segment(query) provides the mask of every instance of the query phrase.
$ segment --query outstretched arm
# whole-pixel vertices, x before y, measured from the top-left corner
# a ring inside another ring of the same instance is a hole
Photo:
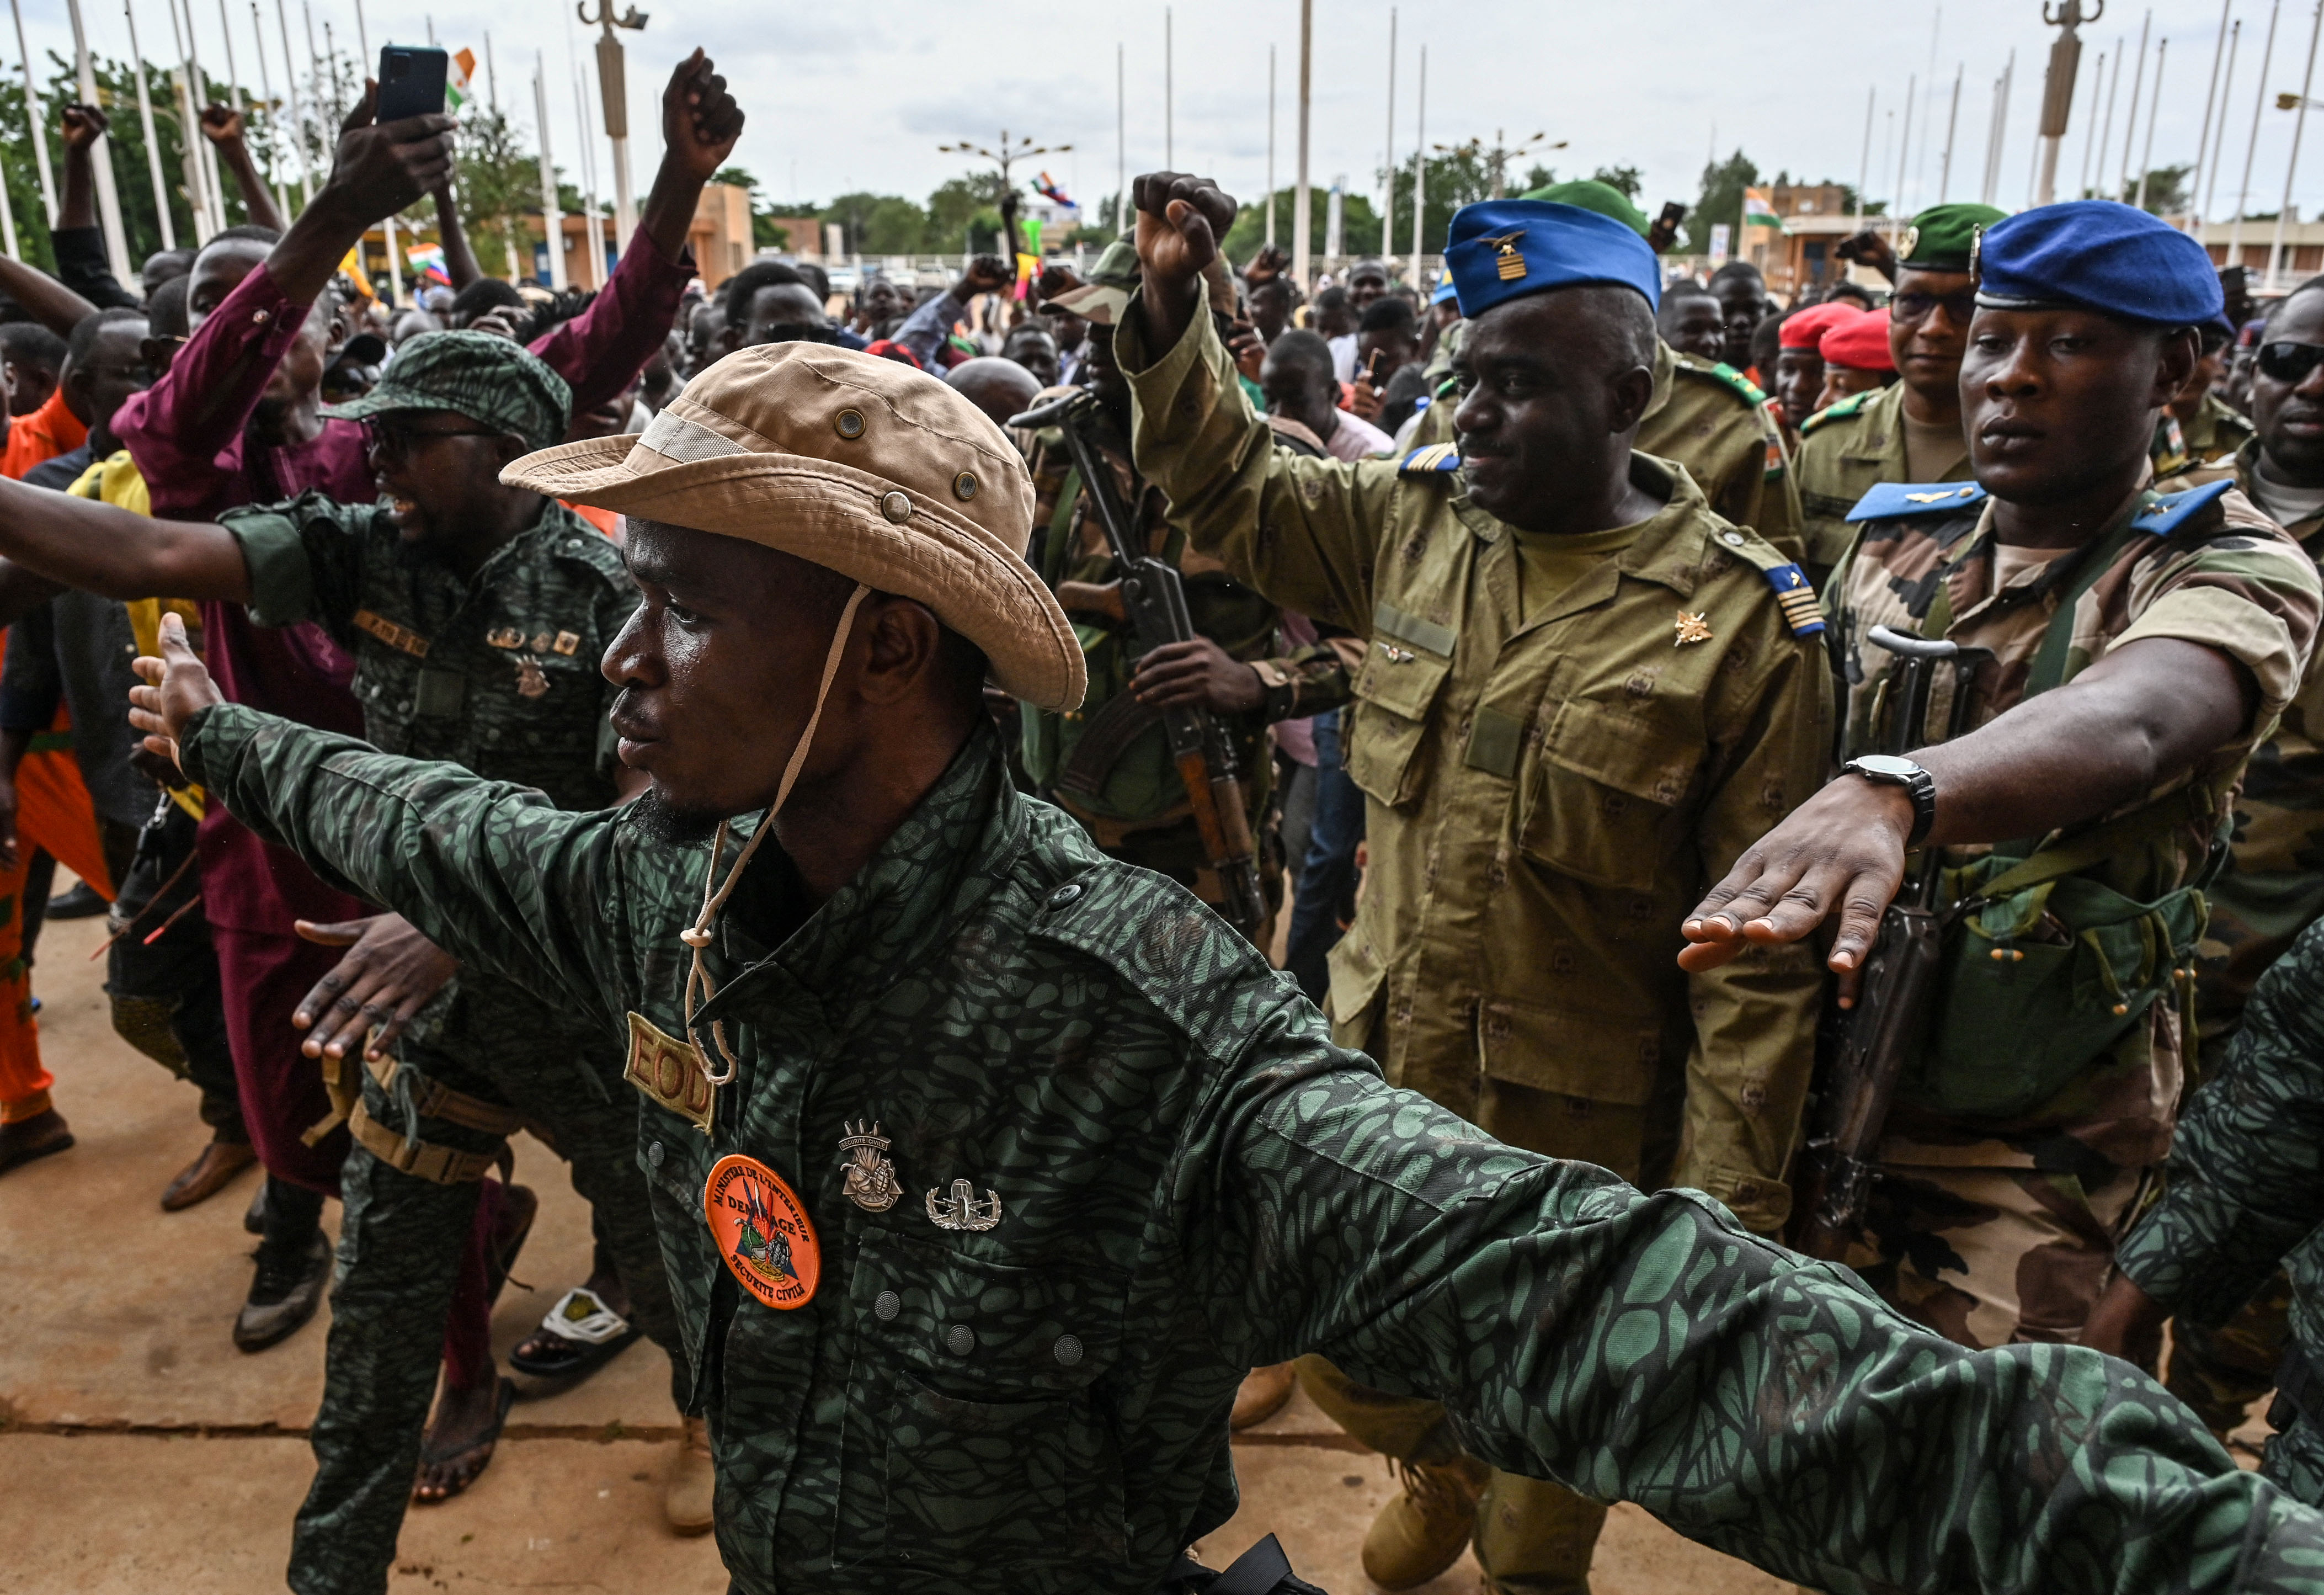
[[[97,307],[135,307],[142,301],[124,288],[111,270],[102,233],[97,227],[94,201],[93,143],[109,128],[109,120],[100,107],[66,103],[58,112],[65,157],[61,207],[51,236],[59,282]],[[64,336],[70,329],[59,328],[51,312],[37,309],[33,314]]]
[[[221,525],[154,519],[100,502],[0,478],[0,553],[23,570],[69,587],[123,600],[168,594],[179,598],[248,602],[251,589],[248,570],[236,538]]]
[[[281,231],[286,225],[270,188],[257,169],[246,144],[243,114],[226,106],[214,103],[200,112],[199,122],[203,134],[215,146],[220,161],[235,179],[251,223]]]

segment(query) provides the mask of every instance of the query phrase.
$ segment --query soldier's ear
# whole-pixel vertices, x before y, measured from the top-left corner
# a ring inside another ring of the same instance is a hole
[[[1630,432],[1639,424],[1652,398],[1655,380],[1652,369],[1638,365],[1620,372],[1610,379],[1609,385],[1609,432],[1615,434]]]

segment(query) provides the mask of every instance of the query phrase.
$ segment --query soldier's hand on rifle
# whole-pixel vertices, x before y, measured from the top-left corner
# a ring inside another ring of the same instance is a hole
[[[1140,299],[1149,352],[1157,357],[1177,344],[1200,303],[1198,285],[1202,273],[1219,255],[1219,244],[1232,225],[1238,203],[1210,180],[1167,172],[1145,174],[1133,181],[1137,245],[1145,288]]]
[[[179,741],[187,722],[201,709],[224,700],[200,659],[189,644],[182,617],[172,613],[162,616],[160,630],[160,657],[140,656],[132,664],[143,684],[131,690],[130,722],[143,736],[146,750],[178,763]]]
[[[1196,637],[1185,642],[1168,644],[1152,649],[1139,659],[1130,685],[1140,702],[1158,708],[1203,707],[1220,713],[1244,713],[1259,708],[1266,691],[1255,666],[1235,660],[1210,638]]]
[[[1681,967],[1696,973],[1727,963],[1750,947],[1803,941],[1836,912],[1840,923],[1828,961],[1839,976],[1842,1006],[1852,1005],[1862,963],[1877,938],[1881,917],[1901,884],[1914,814],[1910,796],[1901,788],[1844,775],[1821,789],[1743,854],[1681,927],[1689,945],[1678,955]]]
[[[340,1058],[361,1046],[368,1058],[380,1058],[410,1021],[459,970],[459,961],[435,946],[400,914],[385,913],[332,924],[299,920],[294,926],[300,937],[318,944],[349,948],[338,964],[309,990],[291,1016],[295,1027],[310,1032],[300,1045],[304,1056]]]

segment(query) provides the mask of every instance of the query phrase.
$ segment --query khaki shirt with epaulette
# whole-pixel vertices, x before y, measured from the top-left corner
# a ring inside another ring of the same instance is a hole
[[[1883,482],[1909,482],[1902,410],[1905,388],[1900,384],[1856,394],[1816,413],[1803,422],[1794,473],[1804,519],[1803,564],[1812,580],[1821,586],[1853,545],[1858,529],[1846,519],[1872,487]],[[1940,479],[1952,482],[1970,479],[1966,453],[1960,464]]]
[[[1820,784],[1831,691],[1810,588],[1782,554],[1711,513],[1684,469],[1636,454],[1633,478],[1667,505],[1527,625],[1519,619],[1519,557],[1511,529],[1468,502],[1456,456],[1443,445],[1398,461],[1308,459],[1272,448],[1206,318],[1159,360],[1148,356],[1134,316],[1115,336],[1137,402],[1136,462],[1172,500],[1172,524],[1273,601],[1358,633],[1370,644],[1356,676],[1347,771],[1367,797],[1370,864],[1356,923],[1331,959],[1335,1035],[1379,1057],[1392,1079],[1473,1118],[1487,1080],[1637,1109],[1683,1079],[1685,1123],[1677,1180],[1715,1193],[1757,1229],[1779,1225],[1790,1201],[1784,1179],[1809,1074],[1821,969],[1809,947],[1758,950],[1724,969],[1692,978],[1675,966],[1681,919],[1737,858]]]
[[[1736,526],[1750,528],[1790,559],[1800,560],[1803,548],[1803,507],[1780,431],[1759,389],[1733,367],[1678,352],[1657,338],[1654,394],[1634,441],[1637,451],[1681,463],[1701,488],[1711,510]],[[1450,360],[1457,352],[1462,322],[1446,332],[1445,368],[1434,402],[1423,413],[1410,440],[1415,448],[1453,440],[1458,393],[1450,389]]]

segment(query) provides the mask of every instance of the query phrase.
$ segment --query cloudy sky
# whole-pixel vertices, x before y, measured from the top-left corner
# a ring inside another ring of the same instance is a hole
[[[1961,78],[1949,198],[1976,198],[1985,168],[1996,81],[2016,51],[1997,200],[2012,208],[2027,202],[2043,64],[2052,38],[2037,0],[1913,0],[1882,7],[1824,0],[1747,5],[1712,1],[1413,0],[1397,6],[1395,147],[1402,159],[1416,143],[1419,51],[1427,47],[1427,141],[1546,134],[1569,147],[1542,158],[1569,175],[1612,162],[1643,167],[1647,203],[1693,198],[1707,151],[1743,149],[1766,172],[1855,181],[1864,156],[1867,91],[1875,92],[1870,190],[1915,205],[1936,201],[1956,70]],[[1264,191],[1268,149],[1268,46],[1276,47],[1277,182],[1294,174],[1299,16],[1297,0],[1186,0],[1070,5],[907,0],[805,7],[647,0],[650,24],[628,41],[636,182],[650,177],[654,99],[672,63],[695,44],[707,46],[738,90],[751,118],[737,156],[776,199],[822,199],[855,189],[922,196],[962,165],[935,145],[966,137],[990,145],[1002,129],[1074,149],[1039,162],[1085,201],[1113,190],[1118,157],[1132,174],[1165,162],[1165,15],[1175,35],[1174,156],[1248,197]],[[2082,79],[2060,170],[2062,194],[2083,171],[2099,51],[2126,54],[2107,164],[2119,169],[2142,21],[2169,47],[2153,151],[2157,166],[2195,159],[2221,16],[2218,0],[2109,1],[2103,20],[2086,28]],[[367,0],[371,43],[423,42],[431,14],[441,42],[482,49],[489,21],[503,97],[530,127],[535,50],[549,72],[551,148],[569,178],[576,166],[572,65],[589,40],[566,0],[503,0],[471,9],[419,0]],[[1387,144],[1390,6],[1315,0],[1312,177],[1370,189]],[[2270,0],[2231,0],[2241,23],[2218,212],[2228,213],[2251,130],[2255,93],[2300,89],[2316,9],[2283,6],[2264,86],[2258,78]],[[2261,120],[2252,209],[2273,209],[2282,190],[2295,117],[2270,107]],[[18,0],[33,49],[70,50],[64,0]],[[82,0],[93,48],[127,54],[121,0]],[[2303,215],[2324,208],[2324,127],[2317,129],[2293,191]],[[149,60],[167,52],[169,0],[132,0]],[[207,69],[221,70],[219,0],[189,0]],[[242,78],[255,83],[249,0],[228,0]],[[318,32],[327,17],[352,53],[355,0],[309,0]],[[2143,153],[2155,60],[2150,46],[2133,154]],[[1126,150],[1117,156],[1116,46],[1121,47]],[[263,0],[272,70],[281,71],[274,0]],[[1899,158],[1908,80],[1915,79],[1910,144]],[[290,0],[293,42],[304,50],[299,0]]]

